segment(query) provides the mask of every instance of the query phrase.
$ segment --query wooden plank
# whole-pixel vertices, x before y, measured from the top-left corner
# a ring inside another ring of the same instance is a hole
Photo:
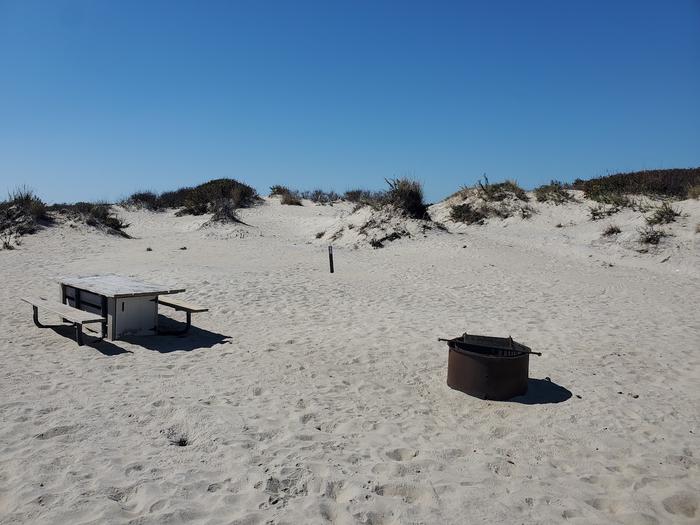
[[[203,312],[207,312],[208,308],[203,307],[196,305],[180,300],[173,298],[163,298],[159,297],[157,303],[172,307],[176,309],[190,312],[195,313]]]
[[[43,298],[22,298],[23,301],[37,307],[45,309],[58,315],[63,318],[75,323],[83,324],[88,323],[102,322],[105,320],[102,316],[88,312],[76,309],[70,306],[54,301],[50,301]]]
[[[88,276],[68,277],[61,279],[61,284],[94,293],[98,295],[109,297],[133,297],[151,295],[162,295],[183,292],[185,288],[177,288],[164,285],[149,283],[134,278],[113,274],[107,274],[103,275],[94,275]]]

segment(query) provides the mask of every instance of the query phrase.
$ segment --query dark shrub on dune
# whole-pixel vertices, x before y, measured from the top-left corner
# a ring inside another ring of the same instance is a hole
[[[479,181],[478,183],[480,195],[483,200],[487,202],[499,202],[510,198],[514,198],[528,203],[529,199],[525,191],[513,180],[508,180],[499,183],[491,184],[486,176],[484,176],[484,182]]]
[[[700,167],[696,168],[653,170],[615,174],[588,180],[576,179],[573,184],[573,188],[583,190],[587,198],[610,204],[616,204],[603,199],[610,199],[612,195],[644,195],[652,197],[663,197],[686,198],[691,188],[700,184]]]
[[[602,235],[608,237],[621,233],[621,229],[616,225],[613,224],[609,225],[603,230]]]
[[[122,203],[127,206],[132,206],[157,211],[165,209],[180,208],[177,215],[201,215],[207,213],[213,213],[216,205],[222,199],[238,208],[250,207],[258,201],[259,197],[254,188],[234,179],[223,178],[209,181],[194,187],[186,187],[171,191],[164,192],[159,195],[149,191],[136,192]]]
[[[409,217],[417,219],[425,219],[427,216],[427,207],[423,199],[423,192],[421,184],[419,182],[405,178],[398,179],[386,179],[389,188],[384,197],[384,203],[392,206],[406,214]]]
[[[663,202],[662,205],[655,209],[650,216],[646,217],[646,221],[648,225],[667,224],[673,222],[682,214],[667,202]]]
[[[474,207],[468,203],[453,205],[450,209],[450,217],[453,222],[461,222],[467,224],[483,224],[487,217],[487,213]]]
[[[359,207],[364,206],[370,206],[374,208],[379,208],[385,200],[386,193],[381,191],[374,191],[363,189],[353,189],[345,192],[341,198],[345,201],[350,202],[355,204]]]
[[[551,202],[556,205],[563,204],[575,200],[573,196],[569,193],[562,182],[556,181],[551,181],[550,184],[540,186],[534,190],[536,200],[539,202]]]
[[[133,194],[127,199],[121,202],[121,204],[126,207],[132,207],[140,209],[146,209],[152,211],[159,211],[165,209],[160,198],[156,193],[149,191],[141,191]]]
[[[16,188],[9,193],[7,200],[0,202],[0,231],[19,236],[34,233],[38,228],[40,224],[50,222],[50,218],[47,212],[47,208],[43,201],[30,189],[25,186]]]
[[[340,197],[335,191],[326,192],[320,189],[316,189],[311,191],[305,191],[301,193],[302,198],[304,198],[318,204],[327,204],[331,203],[340,199]]]
[[[56,204],[49,207],[51,211],[66,215],[76,220],[81,221],[90,226],[101,229],[109,233],[128,238],[130,237],[123,229],[129,226],[113,212],[110,205],[106,203],[98,203],[79,202],[72,204]]]
[[[289,205],[302,206],[301,198],[298,192],[294,190],[292,190],[285,186],[279,185],[275,185],[270,188],[270,196],[277,196],[281,197],[281,203],[285,205]]]
[[[656,229],[652,226],[648,226],[638,230],[639,234],[639,242],[645,244],[650,244],[655,245],[659,244],[660,240],[668,235],[665,231]]]

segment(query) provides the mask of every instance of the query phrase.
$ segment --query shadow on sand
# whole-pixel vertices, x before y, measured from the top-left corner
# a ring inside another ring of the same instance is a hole
[[[97,334],[87,330],[84,330],[83,337],[84,346],[90,347],[96,350],[106,356],[114,356],[132,352],[116,345],[108,341],[99,338]],[[77,342],[75,342],[75,329],[69,325],[49,326],[54,332],[61,336],[72,340],[77,347]]]
[[[139,337],[135,336],[123,338],[123,341],[136,345],[163,353],[179,351],[191,351],[199,349],[210,348],[219,344],[231,344],[230,337],[225,335],[213,332],[197,327],[193,325],[186,334],[178,335],[169,335],[147,336]],[[171,318],[159,315],[159,327],[167,330],[184,328],[184,323],[179,323]]]
[[[547,404],[560,403],[565,401],[572,397],[572,392],[562,386],[547,379],[528,379],[528,390],[525,395],[512,398],[509,402],[531,405],[540,404]]]

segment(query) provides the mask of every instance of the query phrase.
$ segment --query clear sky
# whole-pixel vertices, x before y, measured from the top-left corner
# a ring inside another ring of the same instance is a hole
[[[119,198],[138,189],[164,190],[221,177],[234,177],[264,191],[275,182],[302,189],[382,188],[384,178],[406,174],[423,181],[428,199],[437,200],[486,173],[493,182],[512,177],[527,188],[554,179],[588,178],[616,171],[700,165],[700,0],[585,0],[448,2],[378,1],[123,1],[0,0],[0,191],[27,183],[49,202]]]

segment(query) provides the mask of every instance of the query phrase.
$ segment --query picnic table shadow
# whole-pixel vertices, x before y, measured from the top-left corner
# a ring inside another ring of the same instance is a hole
[[[562,403],[572,397],[572,392],[566,388],[548,379],[531,379],[528,380],[528,389],[526,394],[512,398],[508,401],[511,402],[529,405]]]
[[[137,336],[126,336],[121,338],[123,341],[162,353],[168,353],[178,351],[191,351],[199,349],[210,348],[216,345],[223,344],[231,344],[230,336],[214,332],[192,325],[187,333],[183,334],[175,335]],[[183,324],[171,318],[159,314],[158,327],[169,330],[181,327]]]
[[[102,339],[96,334],[87,330],[85,330],[83,335],[84,345],[94,349],[106,356],[114,356],[133,352],[123,348],[109,341]],[[75,330],[73,326],[67,325],[54,325],[49,327],[56,333],[61,336],[71,340],[72,340],[75,345]]]

